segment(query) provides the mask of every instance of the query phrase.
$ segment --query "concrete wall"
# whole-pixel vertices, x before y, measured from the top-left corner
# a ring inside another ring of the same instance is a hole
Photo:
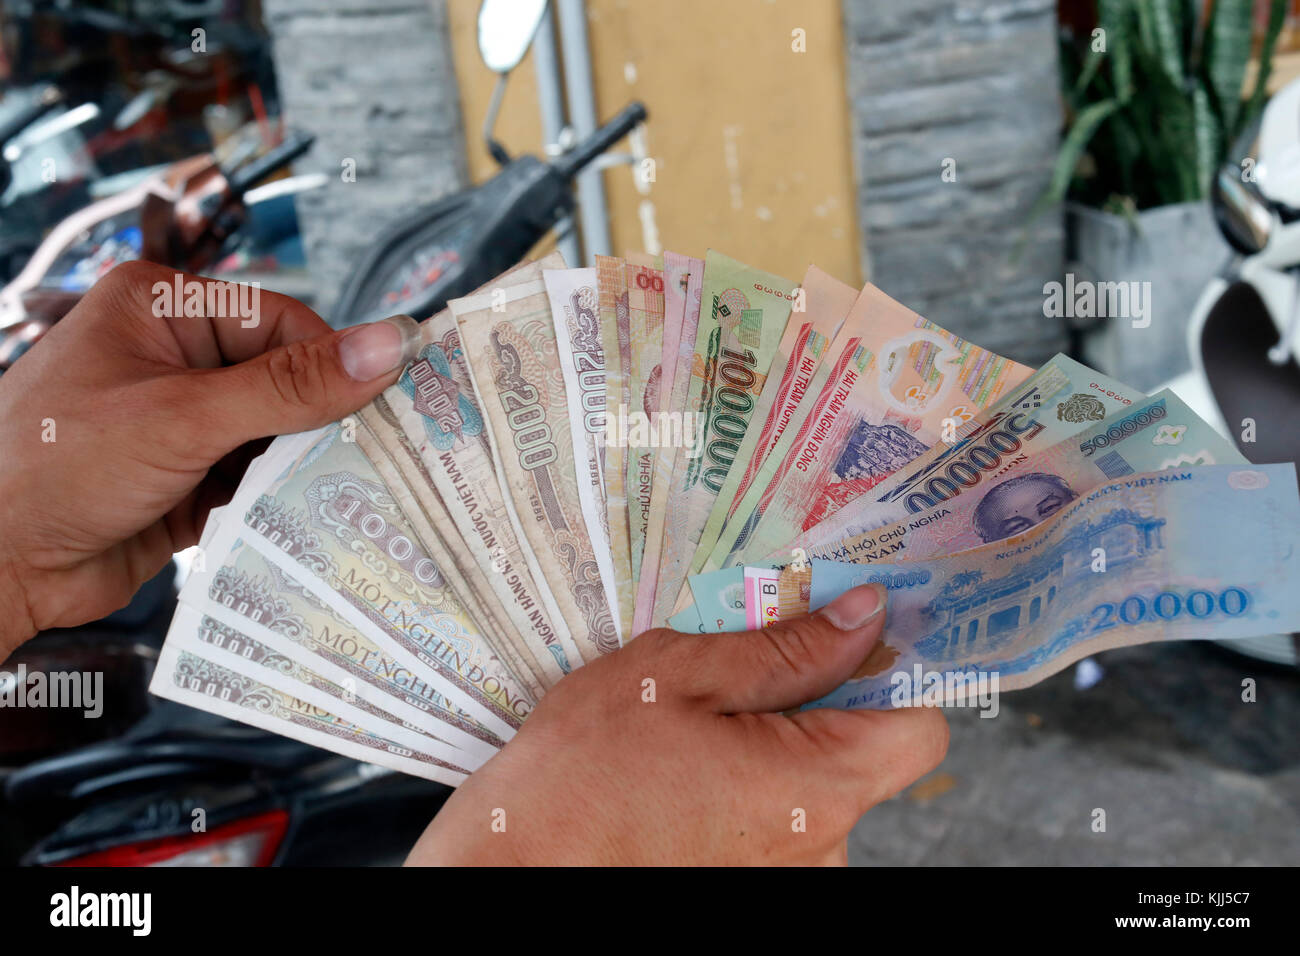
[[[459,188],[468,180],[457,84],[448,42],[444,0],[264,0],[265,22],[273,37],[279,87],[290,123],[317,134],[313,151],[294,166],[297,173],[320,169],[331,176],[328,187],[298,196],[297,202],[310,268],[317,286],[314,304],[326,313],[356,257],[381,227],[414,205]],[[342,175],[345,159],[355,160],[356,182],[345,182]]]
[[[1043,285],[1063,272],[1063,232],[1060,208],[1049,209],[1028,227],[1028,215],[1046,185],[1058,147],[1060,123],[1055,0],[842,0],[861,228],[868,275],[885,291],[938,323],[1017,359],[1036,364],[1066,344],[1060,322],[1042,317]],[[955,160],[956,182],[945,182],[941,176],[945,160]]]

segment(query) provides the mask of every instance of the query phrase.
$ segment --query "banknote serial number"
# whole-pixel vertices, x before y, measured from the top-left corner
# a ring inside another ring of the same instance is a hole
[[[1245,614],[1251,603],[1249,593],[1241,587],[1231,586],[1216,593],[1201,588],[1184,594],[1171,590],[1163,591],[1150,599],[1138,594],[1131,595],[1118,602],[1106,602],[1096,605],[1089,615],[1087,625],[1090,634],[1122,625],[1134,626],[1146,622],[1170,622],[1178,619],[1185,614],[1196,619],[1205,619],[1217,614],[1234,618]]]

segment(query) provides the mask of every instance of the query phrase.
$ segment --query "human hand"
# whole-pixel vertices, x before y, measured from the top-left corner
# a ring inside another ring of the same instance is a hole
[[[925,708],[888,711],[813,710],[785,716],[781,713],[837,688],[862,664],[883,631],[885,591],[878,585],[863,585],[810,616],[749,633],[699,636],[654,629],[566,677],[543,699],[511,743],[460,786],[418,841],[407,864],[845,864],[848,832],[862,814],[938,765],[947,749],[948,729],[941,711]]]
[[[157,298],[175,286],[177,271],[139,261],[114,268],[0,380],[0,434],[5,456],[0,475],[0,661],[39,629],[84,624],[120,607],[179,550],[196,543],[208,510],[229,500],[255,450],[249,443],[268,436],[319,427],[358,409],[395,380],[419,334],[414,321],[404,316],[335,333],[309,308],[286,296],[260,291],[256,316],[157,317]],[[214,282],[182,274],[184,282]]]

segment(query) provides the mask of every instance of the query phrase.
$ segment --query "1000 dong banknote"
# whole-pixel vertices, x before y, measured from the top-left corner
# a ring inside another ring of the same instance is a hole
[[[619,409],[631,407],[630,374],[631,357],[629,304],[625,265],[622,259],[597,255],[595,259],[602,345],[605,362],[606,420],[607,432]],[[635,597],[635,580],[632,575],[628,502],[626,482],[626,446],[606,439],[603,444],[607,528],[610,542],[611,559],[617,584],[617,594],[611,605],[619,615],[618,634],[630,637]]]
[[[442,740],[402,720],[382,705],[373,704],[356,694],[354,684],[332,682],[294,654],[286,654],[191,606],[183,604],[178,607],[166,639],[169,644],[293,696],[314,707],[324,710],[408,749],[426,752],[447,762],[449,768],[467,774],[491,757],[459,750]]]
[[[832,341],[850,312],[859,294],[858,290],[836,280],[815,266],[810,265],[796,294],[791,317],[781,338],[773,364],[755,408],[752,426],[747,430],[736,455],[736,466],[729,470],[704,527],[691,567],[692,573],[698,572],[718,542],[724,526],[732,517],[768,455],[780,440],[787,425],[804,396]]]
[[[629,333],[631,363],[629,379],[630,404],[625,413],[621,408],[618,437],[626,447],[630,563],[633,583],[640,577],[651,503],[655,448],[660,444],[661,420],[662,341],[665,310],[664,277],[662,270],[654,267],[652,257],[631,255],[627,259],[625,270],[628,292]]]
[[[978,691],[1016,689],[1035,683],[1083,657],[1110,648],[1159,640],[1239,638],[1300,630],[1300,510],[1294,465],[1220,465],[1130,476],[1100,486],[1023,535],[932,560],[862,566],[813,561],[812,606],[821,607],[852,586],[878,581],[888,589],[888,614],[883,636],[871,655],[845,685],[806,707],[869,708],[959,702]]]
[[[399,745],[273,687],[187,651],[169,641],[162,647],[149,691],[159,696],[349,757],[453,786],[463,782],[467,773],[438,757]]]
[[[1091,426],[1147,397],[1143,394],[1058,353],[1023,382],[1008,391],[1005,398],[953,433],[954,441],[942,441],[859,498],[792,540],[782,554],[811,553],[834,543],[907,518],[909,514],[925,510],[977,486],[1018,457],[1026,457]]]
[[[601,332],[596,269],[544,270],[543,278],[551,308],[569,412],[569,419],[577,469],[579,500],[595,554],[602,584],[612,612],[615,626],[622,638],[618,599],[618,584],[610,549],[604,470],[604,437],[606,429],[606,389],[604,356]]]
[[[407,667],[360,628],[353,626],[297,578],[283,571],[278,563],[230,534],[228,529],[203,544],[204,564],[192,570],[181,591],[180,602],[210,620],[245,635],[280,654],[300,662],[334,684],[348,689],[358,701],[393,714],[405,724],[443,740],[480,762],[491,757],[505,742],[453,704],[422,669]]]
[[[703,452],[695,457],[678,454],[661,519],[664,529],[655,606],[656,616],[667,617],[682,590],[706,520],[743,441],[790,315],[795,282],[753,268],[709,249],[706,255],[702,302],[684,412],[703,416]]]
[[[278,563],[282,569],[314,589],[344,619],[384,640],[393,656],[440,683],[447,697],[504,740],[513,735],[535,703],[506,665],[478,624],[470,619],[436,563],[422,550],[393,498],[356,444],[344,441],[337,425],[277,440],[268,451],[255,484],[238,490],[231,509],[243,526],[237,530],[247,543]]]
[[[420,500],[411,493],[408,480],[429,479],[427,470],[404,434],[399,433],[399,443],[406,454],[400,460],[415,474],[409,479],[387,449],[368,428],[362,426],[349,435],[373,467],[378,480],[388,491],[420,550],[437,566],[447,589],[455,594],[463,612],[488,639],[493,649],[530,699],[539,701],[548,686],[538,665],[522,637],[501,612],[502,608],[494,599],[486,578],[460,545],[457,530],[440,495],[435,493]]]
[[[502,295],[469,297],[448,303],[459,326],[480,408],[486,417],[493,455],[529,542],[542,561],[542,571],[585,660],[617,649],[620,643],[580,504],[574,449],[568,421],[568,405],[549,302],[543,282],[539,281],[504,290]]]
[[[822,367],[826,372],[817,391],[809,391],[703,568],[709,570],[759,558],[786,544],[852,499],[864,493],[940,441],[946,422],[965,423],[1032,374],[1033,370],[974,345],[924,319],[870,285],[861,293]]]
[[[680,424],[683,435],[689,420],[683,416],[700,313],[704,260],[665,251],[664,256],[665,296],[665,326],[662,359],[663,379],[660,392],[665,395],[664,411],[681,417]],[[687,442],[660,444],[655,453],[650,508],[647,521],[645,552],[642,559],[641,573],[636,583],[633,635],[664,623],[664,618],[655,618],[654,614],[671,477],[679,455],[688,454]]]

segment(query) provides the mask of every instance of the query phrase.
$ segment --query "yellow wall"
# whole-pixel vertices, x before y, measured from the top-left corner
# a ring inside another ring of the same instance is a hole
[[[587,11],[599,118],[606,119],[632,99],[640,99],[648,109],[648,152],[655,159],[656,179],[648,198],[654,203],[659,236],[665,248],[700,256],[709,246],[797,281],[810,261],[855,286],[861,282],[842,33],[838,0],[588,0]],[[476,36],[477,0],[448,0],[454,59],[459,80],[471,175],[479,182],[495,170],[480,133],[495,77],[479,60]],[[511,152],[538,151],[542,141],[532,54],[511,76],[496,136]],[[643,249],[639,202],[630,167],[606,171],[614,250]],[[794,29],[804,30],[807,52],[792,51]]]

